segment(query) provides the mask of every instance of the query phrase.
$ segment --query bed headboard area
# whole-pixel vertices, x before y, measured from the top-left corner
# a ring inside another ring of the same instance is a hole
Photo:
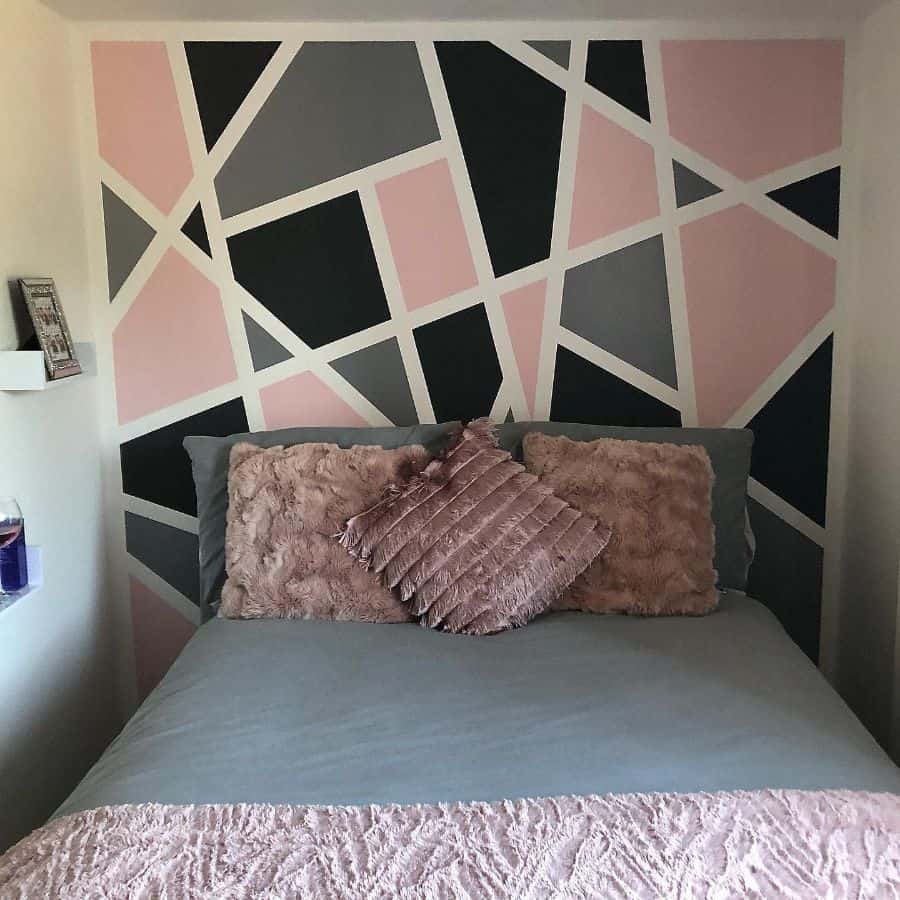
[[[748,591],[769,605],[809,656],[818,660],[826,519],[841,176],[844,42],[836,39],[686,39],[651,26],[625,34],[584,25],[539,41],[526,29],[472,28],[472,41],[461,27],[285,26],[119,26],[84,30],[85,103],[91,123],[87,180],[94,260],[109,289],[95,302],[100,364],[108,376],[108,417],[120,451],[110,458],[122,583],[130,602],[139,696],[151,689],[199,622],[196,506],[183,437],[303,425],[404,425],[484,416],[625,425],[749,426],[755,434],[749,513],[758,548]]]

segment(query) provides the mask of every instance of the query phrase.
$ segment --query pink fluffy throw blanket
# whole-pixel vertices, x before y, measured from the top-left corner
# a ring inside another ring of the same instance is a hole
[[[346,807],[246,805],[192,806],[151,805],[106,807],[56,820],[27,837],[0,859],[0,898],[218,898],[589,898],[875,898],[900,896],[900,796],[843,791],[756,791],[709,794],[636,794],[439,805]]]

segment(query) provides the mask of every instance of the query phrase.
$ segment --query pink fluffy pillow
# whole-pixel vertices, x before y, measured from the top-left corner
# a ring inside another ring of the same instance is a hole
[[[376,446],[356,446],[344,450],[332,444],[310,443],[267,449],[241,442],[231,449],[228,486],[229,494],[226,537],[226,580],[219,615],[234,618],[306,618],[393,622],[410,621],[410,610],[372,573],[365,570],[338,545],[334,538],[350,515],[378,501],[387,486],[421,470],[430,458],[423,446],[414,445],[389,450]]]
[[[464,429],[458,442],[382,502],[349,520],[341,543],[383,577],[387,587],[396,588],[424,625],[454,632],[486,634],[520,626],[547,608],[599,555],[609,540],[610,528],[573,508],[496,446],[491,423],[481,419]]]

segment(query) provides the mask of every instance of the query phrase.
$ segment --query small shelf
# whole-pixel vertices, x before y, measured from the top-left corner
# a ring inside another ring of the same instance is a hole
[[[38,591],[43,583],[43,572],[41,546],[29,544],[26,548],[29,583],[20,590],[12,594],[0,594],[0,614],[26,597]]]
[[[0,351],[0,391],[40,391],[57,388],[88,375],[95,373],[95,360],[94,345],[90,343],[77,343],[75,346],[77,358],[82,368],[82,373],[55,380],[47,380],[43,352],[38,350],[18,350]]]

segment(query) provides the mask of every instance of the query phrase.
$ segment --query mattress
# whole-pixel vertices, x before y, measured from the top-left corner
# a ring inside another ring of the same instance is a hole
[[[553,612],[518,630],[488,637],[453,636],[413,626],[311,621],[210,621],[198,630],[172,668],[57,814],[122,803],[216,803],[367,804],[481,800],[573,794],[773,788],[839,788],[900,792],[900,773],[765,607],[744,595],[726,594],[718,612],[705,618],[638,618]]]

